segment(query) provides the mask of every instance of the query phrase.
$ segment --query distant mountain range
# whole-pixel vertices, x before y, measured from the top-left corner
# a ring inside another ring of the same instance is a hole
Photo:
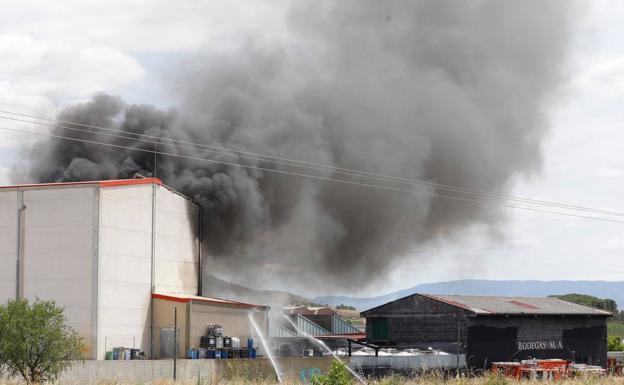
[[[346,296],[324,296],[313,298],[313,302],[335,306],[342,304],[352,306],[361,311],[380,305],[384,303],[416,293],[444,294],[483,295],[514,296],[543,296],[573,293],[585,294],[603,298],[609,298],[616,301],[620,310],[624,310],[624,281],[613,282],[609,281],[555,281],[517,280],[503,281],[470,279],[453,281],[422,284],[406,289],[379,296],[367,298],[362,298]]]

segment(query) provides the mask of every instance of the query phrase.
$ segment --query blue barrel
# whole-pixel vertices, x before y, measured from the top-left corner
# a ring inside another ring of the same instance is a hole
[[[214,351],[215,355],[215,359],[220,359],[221,357],[221,352],[220,350],[216,350]]]
[[[253,349],[250,349],[250,358],[256,358],[257,356],[257,350],[255,348],[251,348]]]

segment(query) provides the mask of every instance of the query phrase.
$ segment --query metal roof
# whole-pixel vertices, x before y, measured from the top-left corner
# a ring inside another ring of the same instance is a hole
[[[163,185],[162,181],[158,178],[151,177],[147,178],[127,179],[110,180],[92,181],[70,182],[42,183],[30,184],[12,185],[0,186],[0,189],[31,188],[43,188],[83,185],[97,185],[101,187],[109,187],[133,185],[148,184],[153,184]]]
[[[97,186],[103,188],[125,186],[140,185],[153,184],[158,185],[196,204],[193,199],[185,195],[171,187],[163,183],[161,179],[154,177],[143,177],[145,178],[124,179],[104,180],[88,181],[66,182],[41,183],[29,184],[10,185],[0,186],[0,190],[25,189],[64,188],[62,187],[83,186],[87,187],[92,186]]]
[[[350,340],[363,340],[366,338],[366,334],[361,332],[357,333],[338,334],[322,335],[314,337],[320,340],[340,340],[345,339]]]
[[[448,295],[443,295],[421,294],[422,296],[470,311],[478,315],[510,314],[561,315],[581,315],[612,316],[610,312],[578,304],[557,298],[553,297],[518,297],[484,296]]]
[[[295,306],[287,306],[283,308],[284,312],[288,314],[314,315],[333,315],[337,313],[329,307],[317,307]]]
[[[191,302],[196,303],[202,303],[216,305],[221,305],[237,307],[242,308],[247,308],[268,309],[268,306],[262,305],[251,304],[217,298],[200,296],[187,294],[163,294],[155,293],[151,295],[153,299],[159,299],[176,302],[185,303]]]

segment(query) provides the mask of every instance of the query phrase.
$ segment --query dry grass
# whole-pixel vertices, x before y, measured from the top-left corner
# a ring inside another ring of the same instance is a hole
[[[544,384],[544,381],[513,381],[501,378],[488,377],[453,379],[445,379],[441,377],[437,377],[414,379],[408,379],[403,377],[394,376],[370,381],[368,385],[533,385]],[[96,383],[99,385],[279,385],[274,381],[257,381],[242,379],[223,379],[219,380],[205,380],[199,381],[195,380],[181,381],[163,380],[148,382],[116,381],[108,381],[104,380]],[[551,384],[564,385],[624,385],[624,378],[607,377],[605,378],[598,378],[574,379],[556,382]],[[287,380],[282,385],[301,385],[301,381]],[[21,384],[18,382],[4,382],[0,381],[0,385],[16,385]],[[57,385],[79,385],[75,383],[57,383]],[[353,385],[358,385],[355,381]]]

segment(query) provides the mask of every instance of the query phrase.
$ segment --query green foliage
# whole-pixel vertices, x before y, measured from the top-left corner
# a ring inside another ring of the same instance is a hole
[[[311,383],[313,385],[353,385],[353,379],[351,374],[345,366],[345,365],[337,361],[333,361],[330,368],[328,375],[318,375],[313,377]]]
[[[0,306],[0,365],[12,376],[21,376],[26,384],[40,383],[57,379],[59,374],[70,365],[70,361],[82,359],[82,341],[71,328],[65,325],[66,321],[62,308],[57,307],[54,301],[43,301],[37,300],[30,304],[28,300],[15,300]]]
[[[624,344],[622,343],[622,339],[619,337],[610,336],[609,338],[608,336],[607,347],[608,351],[624,351]]]
[[[341,310],[356,310],[356,308],[352,306],[341,304],[336,307],[336,309]]]
[[[614,314],[618,314],[617,303],[612,299],[602,299],[594,296],[572,293],[571,294],[559,295],[554,295],[550,296],[566,300],[572,302],[600,309],[606,310]]]

